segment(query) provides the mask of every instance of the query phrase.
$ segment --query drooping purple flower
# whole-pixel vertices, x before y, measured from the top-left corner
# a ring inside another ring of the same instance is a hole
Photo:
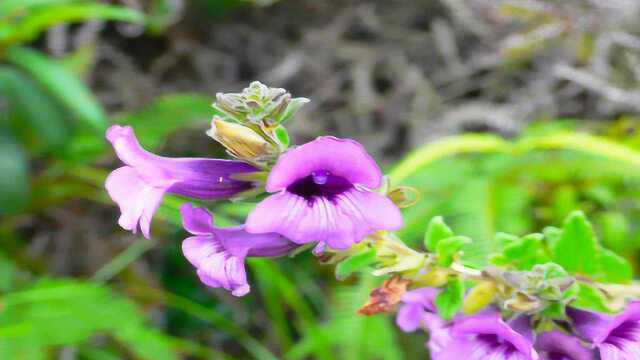
[[[536,342],[535,347],[543,360],[592,360],[594,357],[593,352],[585,347],[578,338],[557,330],[541,333],[536,338]]]
[[[539,360],[539,354],[534,350],[532,341],[533,333],[529,327],[528,320],[525,316],[518,317],[508,323],[503,321],[498,311],[464,318],[456,320],[451,330],[452,339],[442,351],[433,355],[433,360],[457,360],[461,359],[474,360],[496,359],[505,360]]]
[[[360,241],[367,235],[378,230],[398,230],[402,225],[402,217],[398,208],[387,198],[370,190],[380,187],[382,180],[382,174],[376,163],[360,144],[350,139],[341,139],[325,136],[290,150],[279,158],[268,177],[265,190],[273,194],[258,204],[246,221],[247,231],[254,233],[277,232],[297,243],[319,242],[321,246],[327,245],[335,249],[345,249]]]
[[[589,311],[572,308],[567,308],[567,314],[571,317],[574,326],[581,336],[593,343],[598,350],[602,360],[636,360],[640,359],[640,302],[632,302],[620,315],[607,315]]]
[[[106,137],[112,144],[118,156],[126,165],[111,172],[106,181],[105,186],[111,198],[119,205],[121,212],[119,223],[122,227],[135,233],[139,225],[143,235],[148,238],[151,220],[166,192],[204,200],[210,200],[231,197],[252,187],[251,183],[231,179],[233,173],[243,173],[257,171],[254,167],[239,161],[199,158],[168,158],[155,155],[144,150],[139,144],[131,127],[114,125],[107,130]]]
[[[212,215],[205,208],[196,208],[187,202],[180,208],[184,228],[194,236],[184,239],[182,246],[183,253],[190,263],[196,267],[199,278],[207,286],[226,289],[236,296],[242,296],[248,293],[250,289],[247,279],[244,264],[245,258],[249,256],[256,257],[275,257],[285,255],[299,246],[280,235],[274,233],[252,234],[246,232],[243,226],[220,228],[214,226]]]

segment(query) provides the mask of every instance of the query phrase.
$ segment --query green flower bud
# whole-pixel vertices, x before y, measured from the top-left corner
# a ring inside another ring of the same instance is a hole
[[[463,312],[468,315],[474,314],[480,311],[493,302],[493,301],[498,290],[497,284],[493,281],[481,281],[471,289],[465,299],[463,305]]]

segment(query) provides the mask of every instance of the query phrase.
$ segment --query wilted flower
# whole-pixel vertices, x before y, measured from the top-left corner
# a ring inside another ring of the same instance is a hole
[[[360,241],[369,234],[377,230],[398,230],[402,225],[402,217],[398,208],[387,198],[370,190],[381,186],[382,175],[377,165],[360,144],[350,139],[340,139],[333,137],[320,137],[313,141],[292,149],[281,155],[268,177],[265,190],[273,194],[258,204],[248,217],[246,224],[247,231],[254,233],[277,232],[299,244],[319,241],[321,246],[327,245],[334,249],[345,249]]]
[[[111,198],[119,205],[121,212],[119,223],[124,229],[136,232],[139,225],[144,236],[148,238],[151,220],[165,193],[171,193],[206,200],[229,198],[252,188],[252,183],[231,179],[233,174],[258,171],[252,166],[239,161],[199,158],[168,158],[155,155],[144,150],[139,144],[131,127],[115,125],[108,129],[106,136],[113,146],[118,156],[126,165],[111,172],[106,181],[105,186]]]
[[[272,233],[258,234],[251,234],[246,232],[243,226],[220,228],[214,226],[212,215],[205,208],[194,208],[191,204],[187,203],[180,208],[184,228],[194,235],[184,240],[182,246],[185,257],[196,267],[198,276],[203,283],[212,287],[220,287],[232,292],[236,296],[242,296],[248,293],[250,288],[247,282],[244,261],[246,257],[273,257],[285,255],[290,252],[298,246],[280,235]]]
[[[640,302],[633,302],[620,314],[616,316],[602,314],[594,312],[572,308],[567,308],[567,313],[573,321],[573,325],[581,336],[593,343],[600,353],[600,359],[605,360],[640,359]]]
[[[535,346],[542,359],[547,360],[590,360],[594,358],[592,351],[583,346],[581,342],[578,338],[557,330],[541,333],[536,338],[536,342]]]

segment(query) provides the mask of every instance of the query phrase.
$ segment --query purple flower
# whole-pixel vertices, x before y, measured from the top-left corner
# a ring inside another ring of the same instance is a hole
[[[243,226],[220,228],[214,226],[212,216],[205,208],[194,208],[192,204],[186,203],[180,208],[184,228],[194,236],[188,238],[183,241],[182,248],[185,256],[191,264],[195,266],[200,280],[208,286],[216,288],[220,287],[232,292],[236,296],[242,296],[248,293],[250,288],[247,282],[244,261],[247,256],[260,257],[273,257],[285,255],[299,246],[278,234],[273,233],[255,234],[246,233]]]
[[[396,321],[397,325],[404,331],[410,332],[422,327],[428,330],[430,336],[428,346],[432,360],[482,360],[486,359],[507,360],[538,360],[539,356],[533,347],[533,332],[529,325],[529,319],[524,316],[517,317],[508,323],[503,321],[499,312],[491,309],[474,316],[458,316],[451,322],[446,322],[436,314],[434,300],[439,290],[431,288],[421,288],[406,293],[402,298],[403,306],[399,309]]]
[[[198,158],[168,158],[155,155],[144,150],[139,144],[131,127],[114,125],[107,130],[106,137],[112,144],[118,156],[126,165],[115,170],[108,176],[105,186],[111,198],[119,205],[121,212],[119,223],[124,229],[136,232],[139,224],[142,234],[148,238],[151,220],[166,192],[205,200],[228,198],[253,187],[251,183],[234,180],[229,176],[235,173],[254,172],[255,168],[245,163],[238,161]]]
[[[608,315],[572,308],[567,308],[567,313],[571,318],[575,327],[579,334],[589,341],[594,343],[595,347],[599,350],[601,360],[635,360],[640,359],[640,302],[633,302],[620,314],[616,316]]]
[[[529,327],[528,318],[521,316],[508,323],[504,322],[498,312],[483,314],[457,320],[451,330],[452,340],[442,352],[433,356],[433,360],[457,360],[461,359],[474,360],[494,359],[507,360],[538,360],[539,356],[533,347],[532,339],[533,333]]]
[[[440,353],[447,345],[451,341],[450,330],[451,324],[440,318],[435,307],[434,300],[440,290],[436,288],[428,288],[426,287],[413,290],[406,293],[401,298],[402,304],[398,311],[396,318],[396,323],[401,330],[405,332],[412,332],[422,328],[429,332],[429,340],[427,344],[432,354]]]
[[[277,232],[299,244],[318,241],[320,246],[327,245],[335,249],[345,249],[360,241],[369,234],[378,230],[398,230],[402,225],[402,217],[398,208],[387,198],[370,190],[380,187],[382,180],[381,170],[360,144],[352,140],[332,137],[320,137],[313,141],[290,150],[281,156],[269,175],[266,185],[266,190],[273,194],[258,204],[248,217],[246,224],[247,231],[254,233]]]
[[[535,346],[543,360],[590,360],[594,358],[592,351],[584,347],[579,339],[560,331],[554,330],[537,335]]]

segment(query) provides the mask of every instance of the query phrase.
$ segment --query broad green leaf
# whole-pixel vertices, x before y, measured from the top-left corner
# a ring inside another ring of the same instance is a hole
[[[428,226],[424,236],[424,242],[425,248],[431,252],[435,252],[437,248],[438,242],[446,238],[452,237],[454,234],[452,230],[448,227],[444,221],[443,217],[438,216],[431,219]]]
[[[457,277],[452,277],[448,282],[446,286],[442,292],[438,294],[435,300],[435,304],[441,317],[442,317],[446,320],[450,320],[459,312],[462,307],[464,299],[465,287],[463,281]]]
[[[455,256],[458,252],[462,250],[463,246],[472,243],[472,241],[470,238],[463,236],[455,236],[443,239],[438,242],[436,252],[438,256],[438,263],[443,266],[447,266],[451,265],[454,260]]]
[[[633,278],[633,269],[626,259],[607,249],[603,249],[600,253],[600,263],[603,274],[602,281],[614,283],[629,283]]]
[[[335,275],[338,280],[342,280],[346,278],[353,273],[361,270],[373,264],[377,261],[375,249],[372,248],[352,256],[338,263],[335,269]]]
[[[29,166],[28,159],[21,145],[6,131],[0,127],[0,215],[19,212],[26,206],[29,192]]]
[[[9,119],[16,134],[21,137],[22,141],[37,150],[56,150],[67,142],[72,133],[71,125],[67,120],[65,114],[49,95],[45,93],[41,87],[16,69],[3,66],[0,70],[0,95],[8,98],[9,112]]]
[[[48,91],[51,96],[59,100],[77,119],[101,134],[105,131],[107,124],[107,120],[101,105],[88,88],[76,77],[63,66],[56,61],[35,50],[14,46],[7,50],[7,60],[20,67],[28,73]]]
[[[0,43],[4,46],[28,42],[36,39],[41,32],[52,26],[63,23],[79,22],[94,19],[98,19],[122,21],[136,23],[144,23],[144,15],[137,11],[121,6],[94,3],[82,4],[84,3],[72,4],[62,4],[43,7],[36,7],[29,11],[26,16],[22,17],[18,20],[7,23],[0,22]]]
[[[599,254],[600,248],[592,227],[582,212],[577,211],[570,214],[564,222],[561,237],[554,246],[552,250],[553,254],[553,261],[561,266],[570,273],[576,274],[587,274],[585,275],[597,274],[600,269],[599,262]]]

